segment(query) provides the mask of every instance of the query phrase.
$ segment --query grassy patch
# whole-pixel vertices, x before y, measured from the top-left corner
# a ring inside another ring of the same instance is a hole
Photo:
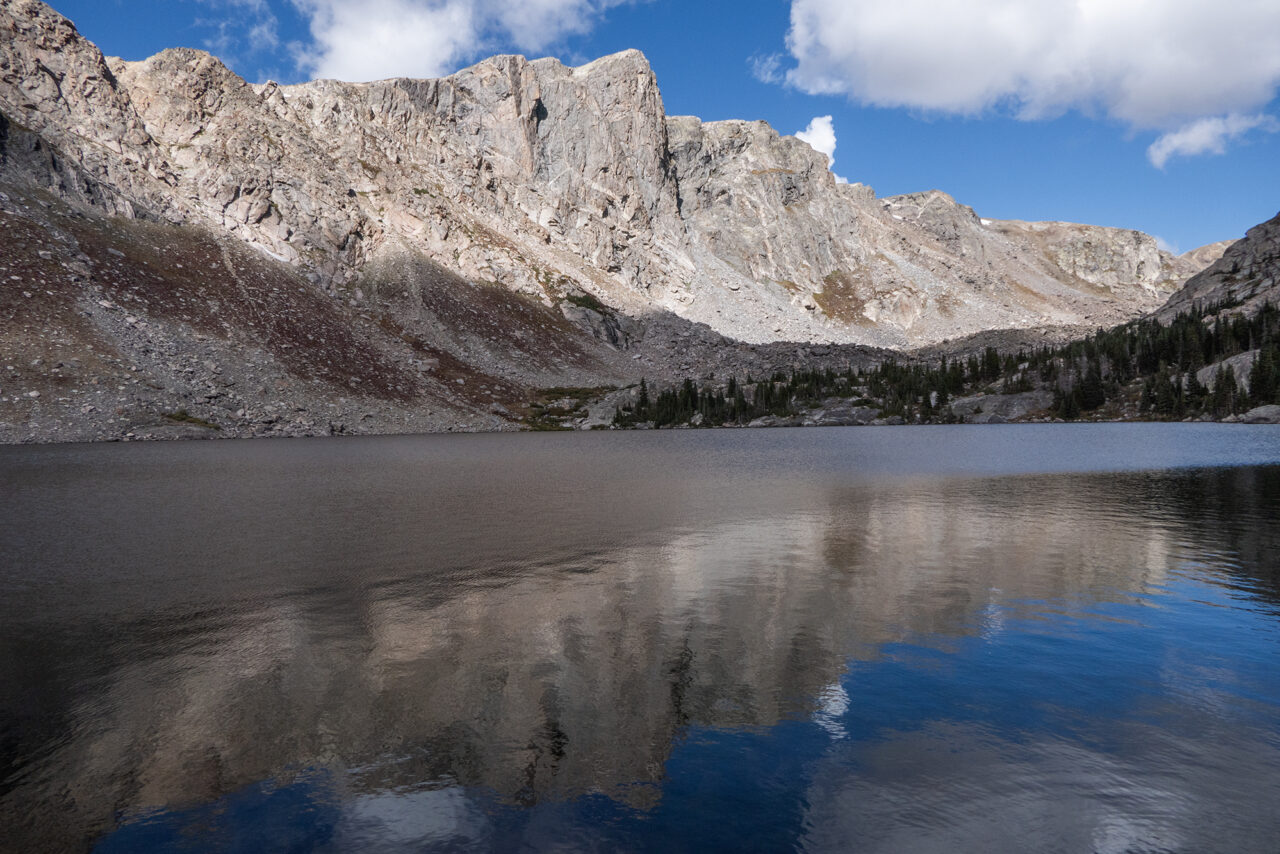
[[[569,397],[573,397],[581,401],[594,398],[618,390],[618,386],[607,385],[594,387],[551,387],[540,390],[539,395],[546,400]]]
[[[529,416],[522,420],[523,425],[533,432],[544,432],[573,431],[574,428],[549,418]]]
[[[185,409],[180,409],[172,413],[162,413],[165,418],[176,423],[188,424],[206,429],[217,430],[221,429],[218,425],[192,415]]]
[[[609,312],[608,307],[602,303],[599,299],[592,295],[584,292],[580,294],[576,293],[565,295],[563,299],[567,302],[578,307],[591,310],[601,314],[605,314]]]
[[[617,390],[617,386],[600,386],[596,387],[551,387],[535,391],[524,410],[523,425],[534,431],[554,431],[575,429],[566,421],[585,417],[588,403],[610,392]]]
[[[824,290],[813,295],[814,302],[822,312],[833,319],[847,323],[870,324],[864,313],[867,300],[862,291],[870,286],[869,276],[863,271],[859,271],[860,275],[837,270],[824,277]]]

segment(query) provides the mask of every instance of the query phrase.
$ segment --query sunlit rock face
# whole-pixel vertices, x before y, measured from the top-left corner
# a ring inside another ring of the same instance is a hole
[[[655,76],[643,54],[630,50],[572,69],[552,60],[499,55],[444,79],[249,85],[203,51],[174,48],[139,63],[106,58],[67,21],[37,0],[16,0],[0,10],[0,111],[36,133],[84,170],[88,184],[42,176],[60,192],[116,213],[207,225],[300,269],[322,288],[346,293],[372,259],[408,250],[477,282],[493,282],[548,302],[582,290],[629,314],[666,309],[739,340],[848,342],[907,347],[988,329],[1111,324],[1155,308],[1214,251],[1175,260],[1138,232],[1056,223],[1006,223],[984,220],[939,191],[878,200],[868,186],[837,184],[822,154],[760,122],[712,122],[666,115]]]

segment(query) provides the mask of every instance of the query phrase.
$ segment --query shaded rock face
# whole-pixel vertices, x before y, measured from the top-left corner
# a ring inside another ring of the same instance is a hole
[[[574,69],[552,60],[499,55],[444,79],[250,85],[203,52],[177,48],[137,63],[105,58],[70,23],[37,0],[13,0],[0,9],[0,112],[73,161],[86,186],[56,191],[114,214],[198,225],[234,237],[291,266],[320,288],[345,295],[383,258],[413,254],[476,282],[492,282],[552,305],[572,293],[588,293],[625,316],[668,311],[744,342],[814,341],[907,347],[995,328],[1109,324],[1155,309],[1207,255],[1181,260],[1157,251],[1153,239],[1135,232],[1072,225],[988,222],[938,191],[877,200],[869,187],[837,184],[821,153],[760,123],[666,116],[656,79],[643,54],[629,50]]]
[[[188,225],[92,217],[40,190],[17,188],[0,180],[0,406],[0,442],[218,436],[316,435],[510,428],[512,419],[497,407],[519,408],[529,388],[553,384],[582,385],[618,382],[635,369],[622,353],[590,337],[553,307],[503,289],[469,282],[417,256],[399,267],[388,262],[358,283],[369,289],[361,302],[327,296],[291,268],[231,239]]]
[[[1194,306],[1209,307],[1219,304],[1231,309],[1250,312],[1265,303],[1280,304],[1280,213],[1271,219],[1249,230],[1244,238],[1230,245],[1216,261],[1186,282],[1185,286],[1171,297],[1158,313],[1161,318],[1171,317]]]

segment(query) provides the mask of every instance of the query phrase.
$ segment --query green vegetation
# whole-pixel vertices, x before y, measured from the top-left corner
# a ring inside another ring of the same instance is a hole
[[[1258,406],[1280,402],[1276,380],[1280,356],[1280,311],[1268,303],[1252,316],[1225,317],[1220,306],[1195,308],[1174,318],[1167,326],[1155,320],[1139,320],[1054,350],[1037,351],[1028,365],[1055,393],[1055,414],[1067,420],[1104,407],[1107,403],[1133,401],[1142,417],[1158,420],[1208,416],[1219,419]],[[1213,376],[1212,391],[1199,381],[1196,374],[1207,366],[1254,350],[1250,388],[1241,387],[1233,371],[1221,364]]]
[[[584,292],[582,293],[571,293],[564,295],[563,300],[578,307],[591,310],[601,314],[606,314],[610,313],[608,307],[604,305],[601,301],[591,294]]]
[[[765,380],[753,381],[749,375],[742,384],[731,376],[725,384],[697,386],[693,380],[687,378],[677,387],[664,390],[652,398],[647,382],[642,380],[635,404],[622,407],[615,413],[614,426],[629,427],[644,423],[659,427],[689,424],[705,426],[740,425],[766,415],[784,417],[796,414],[828,397],[847,396],[857,375],[851,371],[839,373],[829,369],[822,371],[797,371],[788,376],[780,372]]]
[[[539,390],[528,404],[523,422],[532,431],[558,431],[575,429],[569,422],[586,416],[586,406],[591,401],[617,389],[616,385],[598,387],[550,387]]]
[[[163,413],[163,417],[171,421],[179,423],[188,424],[217,431],[221,429],[218,425],[192,415],[185,409],[180,409],[172,413]]]
[[[888,360],[867,370],[800,370],[759,380],[728,378],[724,383],[685,381],[656,394],[642,381],[636,402],[617,409],[613,425],[626,428],[645,424],[656,427],[741,425],[764,416],[790,417],[820,406],[831,397],[880,410],[883,417],[898,416],[911,423],[952,423],[959,420],[949,404],[957,397],[980,394],[1013,394],[1041,389],[1052,391],[1053,403],[1046,415],[1066,420],[1092,417],[1162,420],[1207,416],[1221,418],[1267,404],[1280,404],[1280,310],[1268,304],[1251,317],[1224,317],[1221,306],[1196,308],[1173,319],[1167,326],[1153,319],[1138,320],[1066,345],[1002,354],[992,347],[963,359],[931,363]],[[1249,387],[1239,384],[1233,371],[1222,364],[1215,373],[1211,391],[1195,377],[1203,367],[1255,350]]]

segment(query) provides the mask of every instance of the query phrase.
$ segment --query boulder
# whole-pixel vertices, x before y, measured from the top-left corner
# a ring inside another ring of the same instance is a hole
[[[1280,424],[1280,405],[1266,405],[1252,409],[1245,413],[1239,415],[1237,419],[1239,423],[1254,424]]]

